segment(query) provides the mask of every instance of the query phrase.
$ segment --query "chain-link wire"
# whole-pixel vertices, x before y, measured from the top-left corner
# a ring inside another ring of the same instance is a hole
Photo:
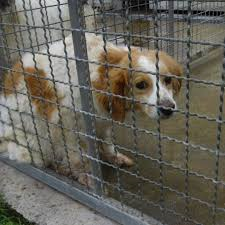
[[[128,84],[130,89],[131,97],[132,100],[130,101],[131,105],[132,121],[132,126],[133,146],[133,150],[135,153],[134,158],[135,156],[135,170],[138,177],[140,174],[138,158],[138,151],[137,132],[135,105],[135,101],[133,100],[135,99],[134,92],[133,82],[134,83],[133,73],[131,69],[133,68],[132,63],[132,54],[131,43],[130,26],[131,24],[130,17],[131,1],[127,0],[125,6],[126,10],[125,14],[126,24],[125,22],[126,32],[127,36],[126,37],[125,42],[127,46],[128,52],[128,58],[129,62],[128,69],[128,74],[129,84]],[[142,183],[138,182],[138,194],[140,201],[143,197]],[[143,216],[142,212],[141,215],[142,216]]]
[[[79,58],[87,59],[87,49],[85,37],[85,33],[83,32],[83,28],[85,23],[84,20],[82,4],[78,0],[72,1],[69,2],[70,7],[70,11],[72,27],[74,27],[74,31],[73,35],[75,55]],[[80,88],[82,107],[82,109],[87,112],[94,113],[95,115],[95,110],[93,107],[92,93],[90,90],[91,85],[88,64],[80,61],[76,61],[77,67],[78,77],[80,85],[84,85],[88,88],[85,90]],[[97,143],[96,138],[96,122],[94,117],[88,117],[87,115],[83,114],[86,125],[86,131],[88,135],[94,135],[94,140],[89,139],[89,148],[88,150],[91,157],[98,159],[99,155]],[[102,182],[99,182],[102,178],[100,166],[97,159],[97,161],[91,161],[91,173],[96,179],[94,180],[95,186],[95,194],[101,197],[103,193],[103,189]],[[76,28],[80,28],[75,31]]]
[[[107,93],[112,93],[111,90],[112,85],[110,81],[109,72],[108,60],[107,37],[108,36],[104,35],[102,37],[104,45],[102,46],[105,54],[104,55],[104,59],[106,63],[104,66],[105,68],[105,73],[104,75],[107,81]],[[118,151],[115,145],[116,140],[115,135],[115,130],[113,117],[112,104],[112,96],[109,96],[109,101],[108,106],[109,110],[109,114],[111,118],[111,128],[110,133],[112,141],[112,146],[108,146],[113,148],[114,153],[112,153],[116,155],[117,158],[118,152]],[[106,32],[107,25],[106,22],[107,19],[105,15],[105,5],[104,0],[100,0],[99,2],[101,6],[100,9],[101,16],[102,30],[104,32]],[[119,167],[118,165],[116,169],[117,184],[119,187],[119,200],[122,207],[123,207],[123,195],[122,191],[123,189],[119,186],[121,186],[121,182],[120,173],[118,169]]]
[[[47,121],[47,111],[48,110],[44,109],[44,115],[46,119],[46,124],[45,122],[47,129],[47,133],[51,148],[53,156],[53,161],[54,167],[56,170],[57,173],[58,171],[58,167],[59,165],[57,163],[55,150],[53,141],[52,141],[50,129],[49,124]],[[35,66],[35,70],[38,71],[37,62],[35,58],[35,51],[33,47],[33,43],[30,29],[28,28],[29,39],[30,43],[30,47],[32,51],[32,57]],[[41,101],[44,106],[45,103],[44,96],[43,92],[40,78],[38,74],[37,72],[37,74],[33,74],[38,81],[38,86],[39,92],[41,96]],[[27,12],[26,4],[25,6],[25,1],[23,1],[23,7],[25,11],[26,25],[29,26],[29,21],[28,16],[26,10]],[[43,152],[42,153],[42,159],[44,163],[45,161],[45,156]],[[32,21],[34,24],[34,19],[32,10],[31,10],[32,17]],[[31,2],[29,2],[29,5],[31,9],[31,3]],[[36,40],[38,44],[37,36],[36,39]],[[37,34],[36,31],[35,29],[35,34]],[[28,74],[24,75],[26,77],[27,75]]]
[[[215,172],[215,180],[218,181],[219,177],[219,169],[220,157],[219,153],[221,150],[221,143],[222,127],[220,122],[219,121],[221,121],[223,117],[224,104],[224,100],[225,78],[225,50],[224,48],[223,61],[223,69],[221,77],[221,84],[220,93],[219,100],[220,98],[219,108],[218,122],[217,129],[217,133],[216,152],[216,160],[215,167],[216,165]],[[213,224],[217,224],[217,211],[218,193],[218,184],[215,183],[214,190],[214,194],[213,205],[214,203],[213,212]],[[224,41],[225,43],[225,38]]]
[[[59,0],[54,1],[38,0],[39,7],[33,5],[33,0],[22,0],[22,8],[18,9],[16,5],[10,5],[10,11],[1,11],[1,24],[2,31],[0,44],[7,62],[0,62],[0,71],[7,71],[11,77],[12,87],[8,88],[4,82],[0,83],[2,90],[0,94],[7,100],[7,92],[11,91],[15,98],[15,107],[0,101],[0,123],[2,127],[12,127],[12,137],[0,138],[0,147],[3,142],[13,142],[19,147],[27,149],[31,158],[31,164],[36,165],[34,154],[40,154],[44,165],[44,175],[48,173],[47,156],[42,143],[49,143],[49,152],[51,152],[55,172],[59,174],[61,165],[69,170],[70,187],[77,185],[73,178],[73,166],[70,153],[74,154],[78,153],[81,159],[82,169],[87,177],[94,181],[94,189],[89,187],[85,188],[89,201],[84,202],[94,208],[95,203],[100,200],[102,204],[101,212],[123,224],[128,224],[128,217],[136,224],[151,224],[145,217],[149,215],[168,225],[193,224],[224,224],[225,212],[223,196],[225,192],[224,167],[225,154],[224,149],[224,76],[225,64],[220,51],[225,48],[224,33],[224,11],[225,5],[223,1],[208,2],[187,0],[179,1],[126,0],[122,2],[104,0],[88,2],[97,7],[87,12],[80,0],[63,1]],[[183,81],[181,96],[176,102],[181,106],[177,109],[164,108],[173,112],[175,118],[165,121],[160,119],[162,82],[166,78]],[[156,80],[156,105],[135,98],[134,77],[136,73],[151,74]],[[112,92],[110,74],[111,69],[127,71],[129,79],[129,95],[121,96]],[[27,73],[23,65],[23,53],[31,53],[36,72],[39,68],[37,57],[44,57],[49,63],[50,73],[48,77],[41,77],[37,74]],[[120,152],[130,155],[135,164],[132,168],[123,168],[98,156],[103,151],[102,146],[112,147],[116,158]],[[185,71],[181,77],[174,74],[161,74],[162,59],[160,53],[162,49],[184,65]],[[130,105],[131,121],[117,121],[113,119],[113,98],[122,100]],[[33,99],[39,101],[43,105],[50,104],[56,107],[59,119],[57,123],[47,120],[47,108],[43,109],[44,117],[36,116],[32,103]],[[146,56],[148,50],[154,50],[154,71],[147,71],[135,66],[135,50]],[[100,60],[98,55],[95,60],[90,58],[89,49],[97,46],[90,46],[86,37],[90,34],[95,34],[101,37],[101,50],[104,55],[104,60]],[[104,76],[107,81],[107,90],[96,89],[92,84],[92,68],[104,67]],[[157,119],[143,123],[139,117],[137,105],[153,107],[157,110]],[[111,64],[109,46],[125,50],[128,63],[119,63]],[[109,115],[101,114],[95,107],[95,95],[106,96],[109,101]],[[54,59],[63,60],[66,79],[60,81],[55,74]],[[56,100],[45,99],[41,84],[44,81],[51,83],[54,90]],[[110,124],[110,137],[99,137],[96,125],[99,121]],[[30,77],[38,81],[39,96],[31,96],[26,80]],[[58,95],[58,87],[68,88],[71,104],[62,104]],[[202,90],[211,93],[210,89],[215,93],[215,102],[202,104]],[[67,127],[64,121],[64,109],[74,115],[73,127]],[[22,74],[25,85],[24,89],[18,89],[13,74],[17,72]],[[51,47],[58,40],[62,43],[63,55],[52,54]],[[210,63],[219,70],[208,76],[199,75]],[[68,33],[72,33],[75,54],[71,56],[66,40]],[[77,144],[77,150],[67,142],[67,133],[72,133]],[[28,111],[23,111],[19,98],[26,97],[29,107]],[[55,129],[61,132],[61,139],[56,143],[50,129]],[[223,72],[219,71],[220,64],[211,56],[216,51],[216,58],[223,59]],[[56,145],[65,153],[65,162],[57,156]],[[81,108],[77,105],[75,89],[79,89],[81,94]],[[22,71],[16,71],[12,67],[16,58],[22,66]],[[86,130],[79,127],[79,114],[85,119]],[[70,21],[64,16],[64,6],[69,6]],[[84,26],[85,20],[93,18],[93,27]],[[104,208],[108,203],[112,210],[118,209],[117,213],[112,214]],[[11,15],[19,15],[14,21],[5,19]],[[71,70],[70,63],[76,62],[77,71]],[[26,118],[32,121],[32,129],[28,129]],[[38,124],[45,124],[45,134],[40,130]],[[88,152],[82,143],[84,139],[89,143]],[[52,20],[52,8],[59,17]],[[9,120],[5,119],[1,110],[6,110]],[[78,84],[73,81],[75,74],[79,75]],[[201,64],[195,63],[204,58],[209,60]],[[87,160],[91,165],[90,171],[85,168]],[[66,179],[62,175],[60,179],[62,187]],[[109,197],[117,200],[120,204],[110,201]],[[65,26],[64,22],[72,22],[70,27]],[[23,136],[24,142],[18,140],[19,135]],[[32,144],[32,139],[37,142],[36,148]],[[205,129],[210,131],[202,138]],[[15,43],[11,43],[10,37],[14,37]],[[137,209],[135,213],[128,206]],[[15,123],[15,114],[19,120]],[[40,18],[35,18],[39,11]],[[203,158],[208,165],[203,165]],[[219,109],[216,114],[214,108]],[[194,208],[200,212],[196,214]],[[223,75],[217,78],[218,73]],[[56,32],[61,34],[56,37]]]
[[[164,202],[165,204],[164,195],[163,172],[163,166],[161,162],[163,161],[162,145],[161,144],[162,141],[161,136],[161,129],[160,112],[159,108],[160,102],[160,98],[159,91],[160,93],[160,88],[159,84],[160,80],[159,75],[160,77],[159,66],[159,43],[157,39],[159,35],[158,32],[158,0],[154,1],[154,35],[156,38],[154,45],[156,51],[155,54],[156,60],[155,64],[156,72],[156,76],[157,100],[157,105],[156,103],[157,109],[157,116],[158,114],[157,123],[158,142],[158,146],[159,162],[159,170],[160,175],[159,179],[160,185],[160,203],[163,216],[162,218],[164,218]]]
[[[190,88],[190,84],[188,80],[186,83],[186,102],[185,106],[186,110],[185,116],[186,120],[185,127],[185,141],[187,144],[185,147],[186,157],[185,155],[186,160],[185,167],[186,167],[185,186],[186,201],[185,212],[187,217],[189,217],[189,156],[189,122],[190,102],[190,92],[189,94]],[[187,54],[186,73],[186,77],[189,78],[190,78],[190,60],[191,62],[190,55],[191,47],[190,43],[191,37],[191,16],[192,10],[191,12],[192,6],[192,1],[189,0],[188,2],[188,6],[187,25],[188,26],[187,33],[188,40],[187,45]]]

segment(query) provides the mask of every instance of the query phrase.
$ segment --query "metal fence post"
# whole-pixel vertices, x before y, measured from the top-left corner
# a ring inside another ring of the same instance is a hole
[[[78,0],[68,0],[69,7],[69,11],[71,20],[71,24],[73,40],[75,56],[78,60],[76,62],[78,77],[79,85],[81,86],[80,90],[81,98],[82,110],[88,113],[95,114],[94,109],[92,95],[90,88],[91,88],[91,85],[89,73],[89,63],[85,60],[88,60],[86,44],[85,33],[83,30],[84,26],[83,6],[82,1]],[[102,180],[101,167],[97,161],[99,160],[91,160],[92,174],[96,178],[94,182],[95,193],[100,196],[102,195],[102,188],[100,180]],[[86,129],[86,134],[92,137],[96,137],[95,121],[94,117],[85,113],[83,116],[85,121]],[[99,155],[95,148],[96,141],[92,138],[88,138],[89,145],[88,154],[95,159],[99,159]],[[85,86],[86,88],[81,88]]]
[[[2,25],[0,25],[0,66],[7,68],[8,66],[6,61],[4,48],[3,37],[3,32]],[[3,79],[4,69],[2,68],[0,68],[0,92],[1,90],[1,86]]]
[[[174,38],[174,30],[175,32],[174,27],[174,0],[169,0],[168,3],[169,20],[169,25],[168,30],[169,28],[168,32],[169,38]],[[174,43],[175,42],[171,41],[168,46],[168,50],[167,50],[170,55],[173,56],[174,56]]]

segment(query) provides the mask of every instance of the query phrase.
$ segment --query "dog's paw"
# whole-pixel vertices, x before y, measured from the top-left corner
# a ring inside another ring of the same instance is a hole
[[[93,189],[94,187],[94,183],[92,178],[86,174],[82,173],[78,175],[78,182],[83,185],[89,188]]]
[[[28,149],[25,148],[21,146],[19,146],[15,143],[13,142],[9,142],[7,147],[8,151],[9,157],[10,160],[14,160],[20,163],[29,163],[30,165],[31,161],[31,157],[29,153]]]
[[[120,153],[117,153],[114,160],[114,163],[118,165],[119,166],[125,166],[130,167],[134,165],[134,163],[132,159],[125,155]]]
[[[56,170],[57,171],[59,175],[66,176],[67,177],[71,176],[71,171],[69,167],[65,165],[55,165],[53,166],[54,170]]]

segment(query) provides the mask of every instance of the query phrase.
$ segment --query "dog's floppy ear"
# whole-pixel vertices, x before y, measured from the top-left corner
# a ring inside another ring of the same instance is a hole
[[[104,51],[100,54],[99,61],[100,62],[106,64],[106,63],[111,64],[118,64],[122,61],[123,57],[127,56],[128,54],[125,50],[117,48],[114,48],[110,47],[109,49],[108,47],[106,52]],[[103,64],[102,66],[99,67],[99,71],[100,73],[105,72],[106,68]],[[109,67],[112,69],[113,69],[113,67]]]
[[[110,84],[111,88],[111,93],[114,95],[118,95],[118,97],[116,96],[112,96],[111,101],[112,110],[111,108],[112,114],[112,119],[116,120],[117,121],[123,122],[125,118],[126,104],[126,99],[124,98],[128,92],[127,90],[128,88],[128,74],[126,70],[116,69],[115,69],[111,71]]]
[[[92,85],[95,89],[100,90],[105,92],[107,93],[96,92],[96,96],[97,100],[101,107],[109,113],[111,112],[112,119],[118,121],[123,122],[125,118],[126,102],[126,100],[122,97],[126,96],[127,91],[128,87],[128,74],[127,70],[117,69],[119,68],[114,68],[109,70],[108,78],[102,75],[99,76],[99,79],[92,81]]]
[[[96,93],[96,97],[99,103],[107,112],[111,112],[112,119],[122,122],[125,118],[126,99],[120,97],[123,97],[126,95],[128,86],[128,71],[124,69],[116,68],[112,66],[107,67],[104,65],[100,65],[98,69],[98,79],[92,81],[92,84],[95,89],[100,90],[108,93]],[[115,65],[119,65],[123,58],[128,53],[122,49],[112,48],[107,49],[107,55],[104,51],[100,56],[99,61],[104,64],[106,63]],[[119,96],[113,96],[117,94]]]
[[[182,76],[183,72],[183,69],[181,65],[170,56],[163,52],[160,52],[159,54],[159,58],[167,68],[169,74],[177,76]],[[182,80],[177,78],[173,78],[172,81],[172,87],[174,91],[174,93],[176,96],[179,92],[181,88],[182,84]]]

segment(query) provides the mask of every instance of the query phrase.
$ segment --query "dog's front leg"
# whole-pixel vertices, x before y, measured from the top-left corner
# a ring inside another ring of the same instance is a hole
[[[112,142],[112,133],[110,128],[107,128],[105,133],[103,137],[103,140],[101,144],[102,148],[100,148],[101,150],[101,155],[102,159],[119,166],[131,166],[134,164],[132,159],[125,155],[119,152],[118,151],[115,146]]]

